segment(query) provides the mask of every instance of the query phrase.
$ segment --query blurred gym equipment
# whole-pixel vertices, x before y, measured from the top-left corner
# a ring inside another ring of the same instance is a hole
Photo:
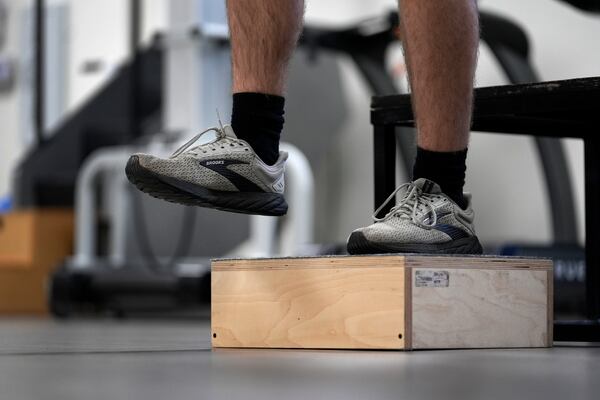
[[[57,306],[85,302],[85,296],[89,294],[91,304],[102,298],[99,308],[118,303],[114,308],[127,308],[122,301],[109,300],[103,293],[113,295],[116,291],[106,288],[114,283],[127,304],[135,293],[151,293],[144,282],[150,277],[151,287],[161,287],[156,281],[164,281],[168,289],[160,288],[161,300],[181,297],[176,270],[177,259],[183,259],[189,246],[185,239],[193,228],[194,211],[186,210],[175,256],[164,264],[155,259],[145,233],[137,239],[145,257],[123,268],[123,243],[128,223],[146,227],[138,203],[132,210],[133,220],[122,219],[129,201],[139,202],[135,196],[130,197],[118,178],[119,168],[106,165],[109,174],[82,169],[84,162],[89,166],[112,158],[102,148],[127,145],[119,151],[122,157],[137,143],[146,142],[146,148],[156,151],[169,149],[174,142],[214,122],[214,108],[229,109],[226,89],[229,85],[228,39],[223,4],[190,0],[171,3],[169,31],[164,35],[158,35],[150,47],[140,50],[141,1],[131,1],[131,30],[129,40],[132,58],[102,90],[50,135],[39,133],[44,119],[41,105],[36,112],[39,146],[20,164],[15,187],[16,204],[20,207],[73,206],[77,197],[77,212],[82,220],[77,231],[78,254],[67,267],[58,271],[51,288],[54,313],[64,315],[70,307]],[[362,22],[346,29],[328,29],[306,26],[300,43],[314,60],[321,51],[328,51],[350,56],[375,95],[398,93],[396,85],[385,66],[388,47],[397,40],[398,15],[392,14]],[[555,247],[548,249],[529,248],[520,244],[504,247],[504,254],[549,255],[557,259],[557,248],[568,250],[564,266],[581,266],[582,251],[576,244],[576,221],[571,190],[559,190],[572,187],[561,143],[554,139],[535,138],[543,165],[551,208]],[[539,81],[528,60],[529,47],[526,35],[518,26],[504,18],[481,12],[482,39],[490,48],[512,83]],[[256,216],[249,225],[250,239],[231,252],[238,255],[290,254],[292,247],[298,249],[298,239],[275,240],[278,230],[293,232],[296,222],[280,227]],[[97,211],[90,203],[90,197],[118,188],[113,199],[105,199],[110,211],[101,213],[109,228],[103,240],[94,233]],[[196,304],[199,298],[206,299],[207,293],[196,293],[204,283],[207,265],[206,259],[193,273],[185,275],[186,287],[191,288],[190,295],[184,297]],[[402,127],[396,133],[403,166],[410,171],[414,155],[412,131]],[[556,301],[569,311],[576,309],[582,298],[581,282],[566,282],[572,289],[563,303],[559,296]],[[37,41],[38,103],[43,104],[43,41]],[[43,32],[43,1],[37,1],[37,36]],[[300,236],[306,245],[311,222],[286,237]],[[83,243],[106,242],[102,257],[94,253],[94,248]],[[593,2],[572,2],[585,9],[594,10]],[[98,187],[92,178],[97,172],[100,182]],[[385,153],[395,151],[395,145],[386,147]],[[310,191],[311,181],[301,185]],[[103,282],[96,291],[94,282]],[[296,217],[299,222],[311,219]],[[310,206],[302,212],[312,213]],[[79,181],[86,190],[76,185]]]

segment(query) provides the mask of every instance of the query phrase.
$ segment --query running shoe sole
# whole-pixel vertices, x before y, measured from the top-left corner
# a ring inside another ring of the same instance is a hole
[[[140,165],[138,156],[130,156],[125,171],[130,182],[140,190],[156,198],[174,203],[190,206],[196,206],[244,214],[272,216],[281,216],[287,213],[288,206],[283,195],[276,193],[234,192],[212,190],[174,178],[161,175],[144,168]]]
[[[369,241],[362,232],[353,232],[348,240],[347,249],[349,253],[354,255],[365,254],[402,253],[449,254],[482,254],[483,250],[478,238],[474,236],[463,238],[440,244],[399,244],[395,245],[389,244],[385,245]]]

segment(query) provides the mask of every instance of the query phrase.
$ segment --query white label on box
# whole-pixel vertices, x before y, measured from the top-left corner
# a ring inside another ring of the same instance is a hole
[[[449,287],[449,271],[429,270],[416,270],[415,273],[415,287]]]

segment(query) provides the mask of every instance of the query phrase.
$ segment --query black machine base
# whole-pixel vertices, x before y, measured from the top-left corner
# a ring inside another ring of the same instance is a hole
[[[126,266],[117,269],[102,265],[83,269],[66,264],[52,275],[48,294],[51,313],[56,317],[65,318],[80,314],[107,314],[115,316],[138,315],[180,315],[201,314],[208,309],[210,300],[210,272],[195,276],[178,276],[172,273],[153,272],[140,266]]]
[[[563,342],[600,342],[600,320],[576,320],[570,321],[566,320],[564,321],[555,321],[554,326],[554,341]]]

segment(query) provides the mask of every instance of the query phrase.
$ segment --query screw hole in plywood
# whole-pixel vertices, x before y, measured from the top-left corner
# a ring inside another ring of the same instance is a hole
[[[402,339],[403,337],[404,336],[400,333],[398,336],[399,339]]]
[[[218,337],[217,336],[216,332],[215,334],[214,332],[212,336],[214,337],[212,338],[214,338]]]

